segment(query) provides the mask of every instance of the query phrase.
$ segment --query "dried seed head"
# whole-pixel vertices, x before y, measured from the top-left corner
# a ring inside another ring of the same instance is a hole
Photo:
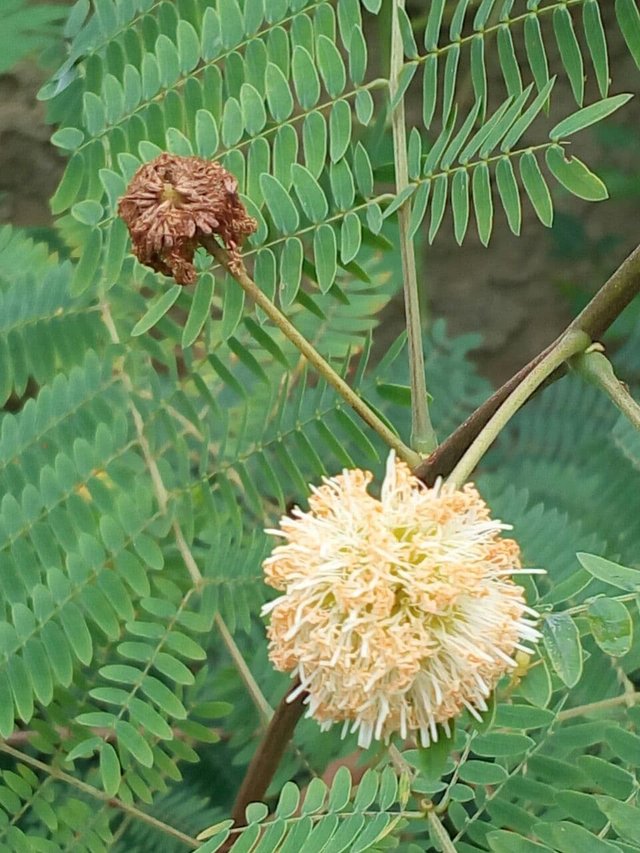
[[[186,157],[164,153],[138,170],[132,179],[126,193],[119,201],[118,212],[128,227],[132,240],[134,253],[140,262],[166,275],[171,276],[181,285],[193,283],[197,279],[192,257],[203,236],[217,235],[229,251],[232,263],[240,258],[239,250],[244,238],[256,230],[257,224],[247,213],[237,193],[237,182],[234,176],[218,163],[194,156]]]

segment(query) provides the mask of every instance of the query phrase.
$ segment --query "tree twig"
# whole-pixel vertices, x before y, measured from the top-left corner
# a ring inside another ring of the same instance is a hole
[[[274,712],[260,688],[257,682],[234,640],[232,634],[218,612],[215,617],[215,623],[230,656],[250,697],[258,712],[263,729],[267,727],[272,717]]]
[[[414,474],[428,485],[432,485],[439,476],[447,476],[454,468],[464,453],[505,400],[557,344],[567,331],[583,331],[594,341],[599,339],[637,294],[640,290],[640,245],[631,254],[600,289],[584,309],[572,322],[557,340],[540,353],[510,379],[480,406],[425,460],[414,469]],[[541,388],[563,376],[567,368],[561,367],[548,377]]]
[[[287,698],[299,685],[297,681],[288,688],[285,695],[278,705],[247,770],[243,781],[236,798],[231,816],[237,825],[241,826],[246,823],[245,810],[248,804],[263,798],[291,738],[304,709],[305,693],[299,694],[290,703]]]

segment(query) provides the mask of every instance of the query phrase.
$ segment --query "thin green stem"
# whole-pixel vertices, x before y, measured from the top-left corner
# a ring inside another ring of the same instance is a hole
[[[205,248],[236,281],[325,380],[382,439],[403,460],[413,468],[421,461],[421,456],[405,444],[351,388],[262,291],[249,275],[243,265],[231,262],[227,251],[217,244],[213,237],[202,237],[201,242]]]
[[[570,616],[577,616],[586,613],[589,607],[589,600],[587,602],[570,607],[563,610],[563,613]],[[613,599],[619,602],[624,603],[636,601],[638,597],[637,592],[633,592],[629,593],[624,593],[620,595],[613,596]]]
[[[263,693],[233,638],[225,622],[218,612],[215,617],[215,623],[231,658],[260,716],[263,728],[268,726],[274,712]]]
[[[456,849],[437,813],[433,804],[429,804],[426,814],[431,831],[436,840],[438,841],[443,853],[456,853]]]
[[[640,429],[640,406],[633,398],[624,384],[616,377],[612,365],[602,351],[601,346],[595,346],[584,353],[578,355],[570,360],[569,365],[586,380],[606,393],[614,404],[636,429]]]
[[[410,198],[398,209],[398,214],[408,348],[411,391],[412,419],[411,447],[424,455],[430,453],[437,447],[437,439],[430,419],[425,374],[419,297],[414,246],[409,234],[411,203]],[[401,96],[391,115],[393,136],[396,188],[397,193],[403,192],[409,185],[404,98]],[[392,103],[398,91],[399,78],[404,62],[403,46],[399,20],[399,10],[404,8],[404,0],[393,0],[390,84],[390,95]]]
[[[524,13],[514,17],[510,17],[505,21],[499,21],[493,24],[487,23],[481,32],[485,45],[490,36],[494,36],[505,25],[512,29],[518,24],[523,24],[534,15],[539,18],[553,13],[558,8],[565,8],[584,4],[586,0],[561,0],[552,5],[537,9],[528,9]],[[443,57],[455,49],[460,50],[479,35],[475,30],[469,34],[454,41],[450,41],[427,51],[415,60],[422,65],[431,55]],[[417,25],[427,21],[428,13],[422,18],[413,22]],[[490,20],[494,17],[492,13]]]
[[[98,789],[68,774],[56,767],[44,763],[28,754],[9,746],[6,742],[0,741],[0,752],[10,755],[17,760],[32,767],[81,791],[90,797],[101,801],[124,812],[128,815],[149,825],[166,835],[180,841],[192,849],[197,849],[200,845],[196,839],[165,823],[133,806]]]
[[[476,731],[471,731],[468,736],[467,742],[461,755],[455,766],[454,770],[440,801],[435,808],[437,814],[444,814],[449,805],[451,798],[451,792],[453,788],[457,783],[460,770],[464,765],[471,751],[473,742],[477,733]]]
[[[618,706],[623,705],[630,707],[640,702],[640,693],[624,693],[607,699],[568,709],[559,713],[557,717],[558,722],[562,722],[592,713],[609,710]]]
[[[459,488],[467,479],[507,423],[546,379],[571,357],[585,350],[591,343],[589,336],[583,331],[572,329],[562,336],[537,365],[509,395],[483,428],[461,458],[446,481]]]

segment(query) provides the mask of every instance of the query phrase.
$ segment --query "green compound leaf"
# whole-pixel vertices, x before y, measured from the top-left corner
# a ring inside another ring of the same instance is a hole
[[[637,66],[640,68],[640,13],[637,7],[635,0],[616,0],[615,8],[619,26],[632,56]]]
[[[583,28],[596,76],[600,93],[603,98],[607,95],[610,79],[608,54],[606,38],[599,7],[598,0],[586,0],[583,7]]]
[[[239,101],[234,98],[228,98],[225,103],[222,119],[221,128],[221,136],[224,147],[230,148],[236,145],[242,137],[244,132],[244,119],[242,110]]]
[[[568,688],[576,685],[581,678],[583,661],[579,633],[574,621],[568,614],[564,613],[549,614],[545,619],[542,626],[543,642],[552,666],[555,671]]]
[[[585,553],[577,553],[577,558],[585,570],[594,577],[620,589],[634,592],[640,590],[640,570],[625,567],[599,556]]]
[[[633,96],[629,94],[620,94],[602,100],[586,107],[567,117],[554,126],[548,135],[552,141],[558,141],[590,126],[606,118],[628,102]]]
[[[446,0],[433,0],[429,9],[424,36],[424,46],[427,51],[431,51],[435,49],[438,44],[444,11],[446,4]]]
[[[538,15],[534,13],[526,17],[524,24],[525,47],[530,66],[533,74],[538,91],[543,91],[549,80],[549,71],[545,48],[543,43],[541,26]]]
[[[497,36],[498,55],[502,72],[507,88],[508,95],[511,97],[516,97],[520,95],[523,88],[520,67],[516,53],[511,31],[509,26],[505,24],[499,28]]]
[[[488,761],[468,760],[460,768],[459,776],[462,781],[472,784],[483,785],[495,785],[503,783],[507,778],[507,772],[502,766]]]
[[[579,850],[589,851],[589,853],[616,853],[620,848],[614,843],[601,839],[578,824],[567,821],[560,821],[556,823],[536,823],[533,828],[534,832],[541,841],[550,845],[556,853],[575,853]]]
[[[599,808],[611,823],[615,831],[625,840],[633,844],[640,844],[640,809],[630,804],[621,802],[611,797],[595,795],[595,799]]]
[[[82,256],[75,269],[71,283],[70,290],[73,295],[78,295],[88,289],[92,284],[96,275],[99,266],[102,248],[103,238],[103,233],[102,229],[94,226],[85,241],[82,252]]]
[[[107,743],[103,743],[100,752],[100,758],[99,762],[100,770],[100,775],[104,791],[111,796],[115,796],[120,786],[121,777],[120,770],[120,764],[115,750],[111,744]]]
[[[145,333],[160,320],[161,320],[173,305],[183,289],[179,284],[175,284],[170,289],[163,293],[154,300],[145,314],[140,318],[131,331],[131,336],[134,338]]]
[[[349,211],[342,222],[341,229],[340,256],[342,264],[346,264],[355,259],[360,249],[362,241],[362,228],[360,219],[357,214]]]
[[[69,127],[56,131],[51,137],[51,143],[59,148],[72,151],[78,148],[84,140],[84,134],[80,129],[73,127]]]
[[[211,302],[213,297],[214,287],[214,279],[211,274],[207,273],[200,276],[197,284],[192,303],[186,323],[183,330],[181,345],[185,347],[191,346],[198,337],[206,321],[210,314]]]
[[[314,107],[320,98],[320,83],[315,64],[309,52],[302,45],[297,45],[294,50],[292,60],[292,68],[294,84],[298,100],[303,109],[308,110]]]
[[[501,144],[501,152],[509,152],[517,143],[521,137],[544,107],[548,106],[549,98],[555,84],[556,77],[553,77],[545,84],[531,104],[520,117],[514,123],[506,134]]]
[[[328,203],[324,192],[310,171],[305,167],[295,162],[291,168],[293,183],[301,207],[307,217],[314,223],[324,222],[328,212]]]
[[[551,227],[553,220],[553,207],[550,194],[534,153],[527,151],[520,157],[520,172],[523,184],[534,209],[541,222],[547,227]]]
[[[461,168],[454,173],[451,190],[451,198],[454,221],[454,232],[457,243],[461,245],[464,239],[467,229],[469,218],[469,177],[467,169]]]
[[[428,237],[430,245],[433,242],[438,232],[443,219],[446,207],[448,187],[448,178],[447,174],[439,174],[433,182],[434,186],[433,190],[431,206],[431,216]]]
[[[519,190],[510,157],[502,157],[498,162],[496,168],[496,180],[498,191],[507,219],[511,231],[517,236],[520,234],[522,218],[522,211]]]
[[[337,270],[337,244],[334,229],[328,224],[324,224],[319,226],[314,235],[314,259],[318,284],[322,293],[326,293],[331,287],[334,281]]]
[[[617,726],[606,729],[606,741],[614,753],[628,765],[635,767],[640,767],[640,736]]]
[[[323,780],[315,776],[311,781],[307,788],[305,797],[301,809],[301,813],[303,816],[315,814],[320,811],[324,804],[328,793],[327,787]]]
[[[488,163],[480,163],[474,170],[472,180],[473,203],[476,219],[478,235],[483,245],[487,246],[491,235],[493,224],[493,204]]]
[[[455,729],[451,726],[451,733],[448,737],[440,725],[438,731],[438,739],[426,747],[421,747],[415,750],[411,750],[404,754],[405,758],[417,767],[422,775],[429,781],[435,782],[440,779],[445,772],[450,754],[454,747]]]
[[[545,851],[552,853],[552,848],[538,842],[533,841],[520,835],[515,832],[510,832],[503,830],[499,830],[488,833],[487,838],[492,853],[545,853]]]
[[[560,56],[568,76],[575,100],[582,107],[584,95],[584,66],[580,46],[576,37],[572,17],[566,6],[561,6],[554,9],[553,20],[553,25]]]
[[[351,109],[347,101],[343,100],[339,100],[334,105],[330,114],[329,129],[329,140],[330,138],[329,150],[331,162],[335,163],[343,157],[351,141],[352,119]]]
[[[241,88],[240,93],[240,101],[244,124],[250,136],[254,136],[262,131],[267,121],[267,117],[263,98],[257,90],[249,83],[244,83]]]
[[[94,200],[84,200],[73,205],[71,209],[71,214],[78,222],[92,227],[98,224],[102,218],[104,211],[102,205],[98,202]]]
[[[341,766],[338,770],[333,780],[329,794],[328,806],[328,810],[334,812],[343,810],[348,803],[351,795],[352,780],[348,768]]]
[[[291,306],[297,297],[301,282],[304,257],[304,249],[301,240],[295,236],[286,240],[280,259],[280,282],[279,297],[281,305],[285,310]]]
[[[535,746],[535,741],[531,738],[523,734],[507,732],[491,732],[475,739],[473,743],[473,750],[475,754],[483,756],[492,757],[516,755],[522,755]]]
[[[142,735],[132,724],[122,720],[118,720],[115,726],[116,734],[118,739],[119,745],[125,749],[141,764],[146,767],[153,767],[153,754],[149,745]]]
[[[242,317],[245,298],[245,292],[231,276],[227,275],[224,283],[223,298],[222,321],[220,330],[220,334],[223,340],[227,340],[235,332]]]
[[[590,201],[600,201],[608,198],[608,192],[606,186],[600,178],[588,169],[586,165],[576,157],[566,158],[563,147],[553,145],[546,150],[546,161],[549,169],[556,179],[560,183],[575,196]]]
[[[299,223],[299,216],[289,194],[277,178],[267,173],[260,176],[260,185],[269,211],[278,230],[285,234],[291,234],[297,230]]]
[[[633,627],[629,612],[622,602],[611,598],[596,598],[587,609],[587,617],[593,638],[605,654],[615,657],[622,657],[630,650],[633,637]]]
[[[326,122],[322,113],[316,111],[308,115],[304,121],[303,130],[303,147],[305,158],[305,164],[312,174],[317,178],[324,168],[327,148],[327,129]]]
[[[434,117],[437,104],[438,84],[438,57],[436,53],[428,55],[424,64],[423,81],[423,106],[422,117],[425,127],[429,129]]]
[[[335,98],[341,94],[345,87],[346,81],[346,72],[342,58],[334,43],[324,35],[320,35],[316,44],[317,60],[321,76],[326,90],[330,97]]]
[[[196,148],[199,156],[207,158],[213,157],[217,151],[219,144],[219,137],[217,124],[215,119],[211,113],[207,110],[199,109],[196,114],[195,129]]]
[[[283,122],[291,115],[294,105],[293,98],[287,80],[279,66],[271,62],[267,64],[265,79],[265,85],[268,105],[270,113],[277,122]]]

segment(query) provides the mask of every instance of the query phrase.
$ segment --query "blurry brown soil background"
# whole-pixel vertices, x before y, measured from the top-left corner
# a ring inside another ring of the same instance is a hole
[[[553,186],[556,214],[553,229],[545,229],[536,219],[527,201],[523,201],[524,218],[521,238],[514,237],[508,229],[499,200],[494,197],[495,226],[488,250],[479,243],[472,222],[462,249],[455,242],[449,213],[433,247],[420,246],[420,274],[429,318],[445,317],[449,333],[481,332],[484,342],[476,354],[480,369],[496,383],[505,379],[554,338],[590,294],[603,282],[640,240],[638,209],[640,205],[640,101],[636,97],[605,125],[575,137],[574,151],[605,179],[613,199],[597,205],[574,199]],[[48,142],[52,129],[45,124],[43,105],[36,100],[36,93],[49,74],[30,59],[0,77],[0,222],[39,230],[53,225],[47,201],[57,186],[65,161]],[[613,94],[623,91],[640,92],[640,72],[632,61],[616,26],[612,4],[601,4],[608,34]],[[377,338],[382,347],[397,336],[403,325],[402,300],[399,296],[388,308]],[[554,98],[560,89],[565,115],[576,109],[563,73],[559,75]],[[408,119],[419,124],[421,107],[417,97],[407,104]],[[587,95],[595,97],[592,68],[587,66]],[[558,57],[551,49],[551,68],[560,69]],[[503,93],[503,84],[496,79],[494,89]],[[496,52],[493,43],[486,52]],[[370,55],[378,53],[372,44]],[[471,105],[462,103],[463,112]],[[416,4],[422,10],[424,0]]]

